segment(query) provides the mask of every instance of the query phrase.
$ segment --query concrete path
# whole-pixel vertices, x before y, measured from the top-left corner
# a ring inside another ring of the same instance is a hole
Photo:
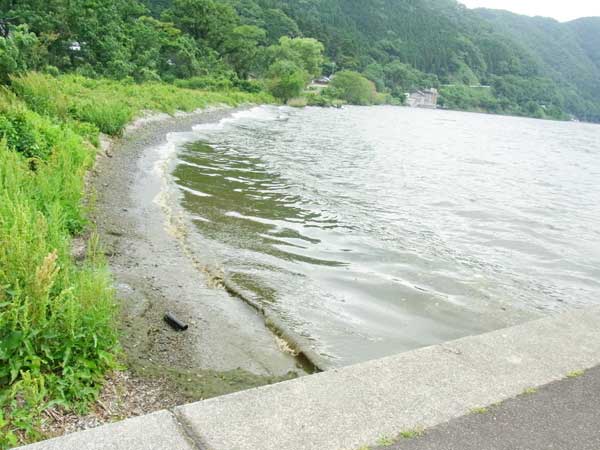
[[[427,431],[422,437],[410,438],[400,438],[396,445],[385,447],[377,447],[372,450],[600,450],[600,366],[582,375],[554,383],[487,409],[478,411]]]
[[[589,369],[600,365],[600,307],[567,313],[506,329],[397,355],[387,358],[213,399],[177,408],[171,411],[131,420],[28,447],[29,450],[70,450],[74,449],[149,450],[209,449],[214,450],[355,450],[407,430],[428,429],[469,414],[475,408],[481,408],[516,397],[528,389],[543,386],[562,379],[571,372]]]

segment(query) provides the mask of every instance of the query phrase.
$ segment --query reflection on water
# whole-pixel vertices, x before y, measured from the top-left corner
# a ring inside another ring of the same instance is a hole
[[[197,128],[195,141],[181,147],[173,176],[181,193],[182,205],[194,226],[191,241],[197,255],[225,268],[231,280],[275,312],[294,330],[312,340],[315,349],[343,365],[492,329],[554,310],[596,302],[600,291],[600,208],[600,126],[387,107],[334,110],[261,107],[218,125]]]

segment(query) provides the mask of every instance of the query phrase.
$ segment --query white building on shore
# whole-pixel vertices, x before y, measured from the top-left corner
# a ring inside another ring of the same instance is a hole
[[[429,89],[419,90],[415,92],[406,94],[406,102],[407,106],[413,107],[424,108],[429,108],[433,109],[437,108],[438,97],[439,95],[438,90],[434,88]]]

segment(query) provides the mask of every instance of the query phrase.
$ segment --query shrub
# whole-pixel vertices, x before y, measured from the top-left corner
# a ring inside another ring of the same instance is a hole
[[[39,61],[38,57],[39,53],[40,43],[35,34],[29,32],[27,27],[23,25],[13,29],[9,38],[0,37],[0,82],[8,82],[9,76],[16,73],[21,73],[30,70],[35,69]]]
[[[51,154],[32,171],[24,154],[7,148],[5,143],[0,144],[0,267],[0,409],[7,414],[0,423],[0,448],[15,444],[16,429],[29,440],[40,438],[37,427],[42,412],[51,401],[70,409],[77,409],[94,399],[105,371],[114,365],[114,352],[117,345],[117,338],[113,323],[116,309],[110,278],[95,244],[90,247],[88,259],[82,267],[76,267],[70,256],[70,234],[82,229],[85,223],[80,203],[83,190],[83,174],[92,161],[92,153],[77,134],[38,118],[23,123],[19,133],[26,131],[34,135],[57,135],[61,145],[53,145]],[[50,126],[50,131],[36,130],[34,126]]]
[[[327,94],[333,97],[341,99],[351,104],[362,105],[369,105],[383,102],[383,100],[377,93],[374,83],[363,76],[359,73],[351,71],[341,71],[335,75],[330,86],[327,90]]]
[[[299,67],[291,61],[282,60],[276,62],[269,68],[267,85],[269,90],[275,97],[280,99],[285,103],[290,99],[299,96],[308,82],[309,77],[307,72]]]
[[[203,77],[194,77],[182,80],[176,80],[175,84],[177,87],[189,89],[210,90],[216,91],[229,90],[234,86],[230,79],[223,77],[215,77],[205,76]]]

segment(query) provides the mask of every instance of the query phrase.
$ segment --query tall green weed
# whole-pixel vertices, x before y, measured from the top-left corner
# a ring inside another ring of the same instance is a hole
[[[42,73],[31,73],[12,79],[13,89],[34,111],[64,120],[74,120],[95,125],[101,132],[118,137],[131,120],[145,111],[159,111],[172,114],[178,111],[191,111],[213,105],[223,105],[234,106],[251,103],[273,103],[275,99],[265,92],[249,93],[236,90],[216,91],[205,91],[194,89],[186,89],[160,82],[152,82],[140,84],[104,79],[90,79],[75,75],[64,75],[57,78]]]
[[[35,72],[11,78],[11,89],[0,89],[0,450],[43,438],[40,428],[44,410],[56,405],[82,413],[97,396],[107,370],[115,367],[118,344],[115,320],[118,309],[109,272],[96,238],[90,238],[86,261],[76,265],[71,255],[72,236],[84,231],[87,225],[86,212],[82,202],[84,191],[84,175],[92,166],[99,140],[98,131],[117,136],[121,133],[127,123],[147,110],[173,113],[178,110],[190,111],[211,105],[273,102],[272,96],[262,93],[251,94],[237,91],[212,92],[184,89],[161,83],[136,84],[68,75],[56,77]]]

